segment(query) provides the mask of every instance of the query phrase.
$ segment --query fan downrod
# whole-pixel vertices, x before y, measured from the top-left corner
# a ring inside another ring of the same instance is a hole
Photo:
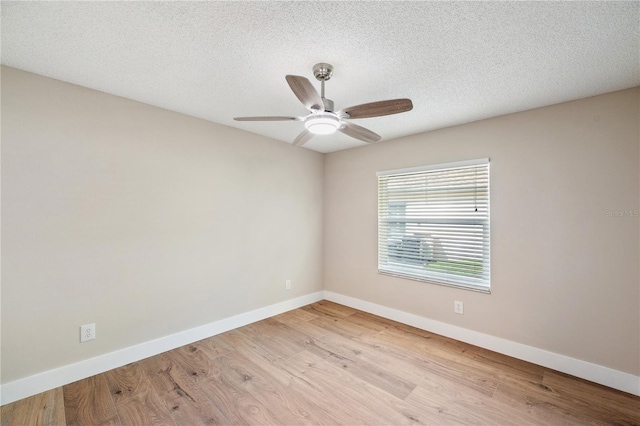
[[[313,66],[313,71],[315,78],[321,82],[321,96],[324,105],[325,111],[334,111],[334,104],[332,100],[325,98],[325,82],[329,80],[333,74],[333,65],[326,63],[319,63]]]

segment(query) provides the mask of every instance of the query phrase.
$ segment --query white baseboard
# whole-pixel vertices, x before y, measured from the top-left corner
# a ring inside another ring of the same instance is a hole
[[[640,396],[640,377],[606,367],[552,352],[467,329],[383,306],[359,299],[324,290],[324,299],[418,328],[461,341],[536,364],[635,395]]]
[[[70,383],[146,358],[243,326],[276,315],[319,301],[323,299],[323,291],[314,293],[227,318],[127,348],[33,375],[28,377],[4,384],[0,388],[0,406]]]

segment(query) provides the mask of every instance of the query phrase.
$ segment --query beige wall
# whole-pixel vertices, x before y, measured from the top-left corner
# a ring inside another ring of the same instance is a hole
[[[321,154],[187,116],[9,68],[2,67],[2,311],[1,347],[3,383],[316,291],[322,290],[322,226],[323,158]],[[97,340],[79,344],[79,325],[96,322]],[[284,280],[292,279],[294,289],[284,292]]]
[[[636,88],[577,101],[486,120],[327,155],[325,162],[325,256],[324,281],[325,289],[422,316],[638,375],[640,371],[640,337],[639,218],[635,215],[639,208],[640,89]],[[386,276],[377,274],[376,171],[481,158],[491,158],[491,215],[492,291],[490,295]],[[464,301],[465,315],[453,314],[453,300]],[[631,215],[614,216],[629,210]]]
[[[1,344],[3,383],[323,289],[354,297],[635,374],[640,374],[640,229],[637,217],[605,214],[640,209],[640,88],[440,130],[325,156],[223,126],[9,68],[2,67],[2,231]],[[376,171],[484,157],[492,158],[492,295],[483,294],[377,275]],[[88,344],[78,344],[79,325],[96,321],[98,339]],[[453,300],[465,301],[465,316],[453,315]],[[284,292],[284,279],[293,279],[294,289]]]

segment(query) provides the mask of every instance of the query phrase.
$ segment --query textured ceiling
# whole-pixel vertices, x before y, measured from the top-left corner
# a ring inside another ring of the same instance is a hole
[[[234,122],[231,117],[258,115],[302,115],[306,112],[284,81],[286,73],[305,76],[319,87],[310,70],[317,61],[334,64],[334,76],[326,85],[326,96],[335,101],[336,109],[384,99],[407,97],[413,99],[414,111],[397,115],[353,121],[380,134],[384,140],[640,85],[640,3],[636,2],[182,2],[1,2],[1,64],[77,84],[291,143],[304,126],[299,122]],[[339,134],[315,137],[305,146],[322,153],[363,145],[360,141]]]

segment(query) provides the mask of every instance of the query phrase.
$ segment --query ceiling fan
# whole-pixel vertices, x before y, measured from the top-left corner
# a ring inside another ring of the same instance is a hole
[[[352,123],[346,120],[383,116],[410,111],[413,107],[411,99],[394,99],[363,104],[342,109],[334,112],[334,102],[325,97],[325,82],[329,80],[333,73],[333,66],[326,63],[319,63],[313,66],[314,77],[321,82],[321,93],[319,94],[307,78],[301,76],[287,75],[286,80],[295,95],[310,112],[306,116],[300,117],[278,116],[234,117],[235,121],[303,121],[305,129],[294,139],[293,146],[301,146],[308,142],[314,135],[322,135],[329,134],[339,131],[349,136],[367,143],[379,142],[381,136],[365,128]]]

